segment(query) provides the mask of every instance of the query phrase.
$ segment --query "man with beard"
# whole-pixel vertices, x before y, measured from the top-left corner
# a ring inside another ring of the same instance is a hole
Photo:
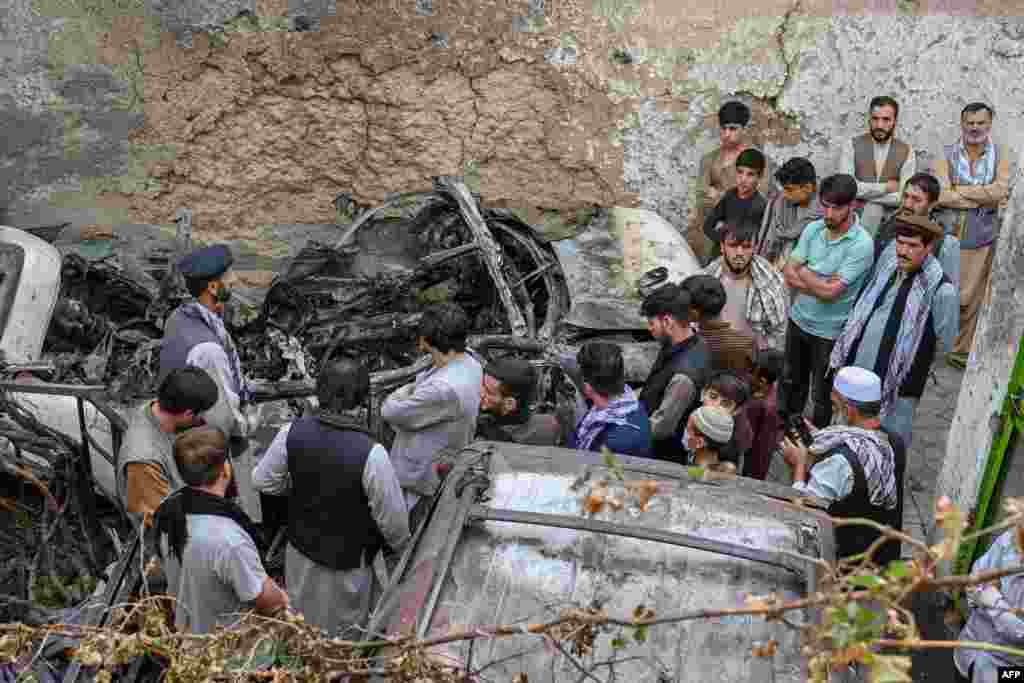
[[[829,515],[841,518],[865,518],[898,530],[902,528],[903,480],[905,465],[905,448],[898,436],[887,432],[881,425],[879,418],[882,385],[879,376],[864,368],[844,367],[836,375],[831,400],[840,424],[815,431],[809,449],[787,438],[783,440],[783,457],[793,470],[793,488],[822,498],[830,503]],[[861,525],[849,525],[836,528],[836,557],[840,560],[866,551],[881,536],[877,528]],[[888,541],[874,553],[873,561],[881,567],[900,557],[899,541]]]
[[[960,313],[959,330],[950,361],[960,367],[964,365],[971,348],[981,304],[988,288],[995,245],[1000,225],[998,212],[1004,208],[1009,195],[1010,161],[1012,154],[1005,146],[995,145],[991,139],[991,130],[994,112],[990,106],[977,102],[966,105],[961,114],[962,137],[958,142],[945,146],[942,157],[936,161],[935,174],[943,186],[938,205],[948,210],[950,217],[950,231],[960,239]]]
[[[857,208],[862,226],[873,236],[884,218],[900,205],[899,191],[916,171],[916,159],[914,150],[909,144],[894,137],[900,105],[892,98],[887,96],[877,96],[872,99],[869,106],[869,132],[853,138],[842,148],[838,172],[854,176],[857,181]]]
[[[896,215],[897,235],[894,242],[883,252],[834,346],[830,361],[830,368],[853,366],[869,369],[882,378],[881,420],[887,431],[899,434],[905,445],[909,447],[914,414],[936,354],[948,352],[958,327],[957,292],[931,252],[932,242],[943,235],[942,227],[923,217],[902,213]]]
[[[711,246],[703,230],[707,213],[716,207],[727,191],[737,186],[736,161],[740,154],[751,146],[750,134],[748,128],[751,118],[751,111],[744,103],[737,101],[723,103],[718,113],[720,146],[705,154],[701,159],[696,194],[696,208],[687,235],[687,241],[701,263],[707,262],[708,250]],[[758,190],[764,195],[769,191],[769,173],[763,173],[760,178]]]
[[[691,303],[689,294],[679,285],[669,284],[658,288],[644,299],[641,310],[643,316],[647,319],[648,329],[653,338],[661,343],[662,347],[640,395],[640,401],[650,418],[651,437],[653,442],[653,457],[677,462],[680,455],[680,438],[690,412],[698,405],[701,391],[710,374],[711,358],[708,346],[690,325]]]
[[[899,223],[896,216],[900,213],[922,217],[941,226],[943,218],[941,211],[936,208],[941,191],[940,183],[935,177],[927,173],[920,172],[913,175],[904,188],[901,206],[897,213],[887,219],[880,227],[875,239],[875,257],[876,263],[885,249],[895,239]],[[960,272],[960,241],[956,236],[944,233],[931,242],[933,255],[939,261],[944,273],[950,280],[955,291],[959,292]]]
[[[294,607],[313,625],[333,636],[342,635],[350,627],[364,625],[372,603],[373,584],[372,563],[378,551],[387,547],[397,553],[409,538],[409,518],[402,492],[386,448],[379,444],[366,425],[364,406],[371,392],[368,368],[353,359],[344,359],[328,365],[317,378],[317,399],[320,407],[316,414],[304,416],[282,427],[253,474],[255,487],[267,495],[288,496],[286,582]]]
[[[558,445],[564,431],[557,417],[550,413],[534,412],[531,407],[538,379],[536,369],[526,360],[506,358],[489,362],[484,369],[481,388],[480,417],[477,426],[477,437],[485,439],[531,445],[550,446]]]
[[[228,246],[222,244],[203,248],[192,252],[177,264],[193,300],[179,306],[167,320],[159,358],[158,383],[174,370],[188,366],[196,367],[206,371],[217,384],[219,391],[218,403],[204,416],[205,422],[219,428],[227,434],[243,508],[254,519],[264,522],[259,497],[251,486],[251,472],[256,462],[256,454],[246,438],[258,428],[261,411],[247,409],[249,393],[237,349],[225,325],[223,318],[226,304],[231,298],[230,286],[234,281],[233,256]]]
[[[247,414],[244,407],[249,395],[237,350],[223,320],[225,306],[230,299],[234,274],[232,270],[233,256],[227,245],[215,245],[194,251],[179,262],[177,266],[194,301],[180,305],[167,320],[159,360],[158,383],[172,371],[189,365],[206,370],[217,383],[221,393],[217,406],[205,418],[208,423],[219,427],[230,436],[244,436],[254,430],[259,416]]]
[[[806,227],[784,270],[785,281],[796,292],[791,308],[785,348],[786,368],[781,394],[783,415],[802,414],[812,383],[814,387],[814,424],[825,428],[831,421],[830,384],[828,380],[829,359],[834,341],[839,334],[873,263],[873,241],[857,220],[852,208],[857,189],[856,179],[848,175],[832,175],[822,182],[819,199],[825,218]]]
[[[725,290],[726,303],[720,317],[738,331],[750,333],[754,336],[756,349],[772,348],[781,350],[784,346],[788,308],[788,297],[783,276],[767,259],[754,254],[754,241],[757,225],[748,222],[728,225],[722,230],[723,256],[710,264],[702,271],[707,275],[718,278]]]

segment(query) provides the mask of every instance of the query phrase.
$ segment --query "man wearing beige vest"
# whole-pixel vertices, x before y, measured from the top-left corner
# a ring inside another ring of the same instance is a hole
[[[894,137],[899,108],[898,102],[887,96],[875,96],[869,104],[869,132],[856,136],[842,147],[838,172],[854,176],[858,187],[855,209],[860,217],[860,223],[873,237],[882,221],[897,209],[901,202],[901,189],[916,171],[916,160],[913,148],[907,143]]]

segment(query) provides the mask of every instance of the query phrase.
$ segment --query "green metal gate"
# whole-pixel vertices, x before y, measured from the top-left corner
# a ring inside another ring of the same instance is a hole
[[[1006,395],[1000,414],[1000,430],[992,445],[981,482],[974,520],[968,532],[979,530],[992,525],[998,520],[1003,484],[1010,466],[1014,443],[1024,435],[1024,336],[1022,338]],[[988,547],[993,539],[985,537],[961,544],[953,569],[956,574],[967,574],[972,564]]]

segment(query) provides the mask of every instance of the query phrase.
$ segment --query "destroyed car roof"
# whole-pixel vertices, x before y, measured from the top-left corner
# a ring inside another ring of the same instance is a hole
[[[616,455],[626,481],[657,481],[658,491],[643,509],[622,491],[619,510],[609,505],[593,516],[584,515],[581,503],[593,481],[614,475],[601,456],[559,448],[543,448],[479,441],[467,448],[448,479],[431,518],[403,563],[401,578],[383,597],[370,632],[385,623],[387,632],[431,637],[476,626],[541,622],[557,617],[563,607],[600,605],[607,614],[627,618],[638,605],[653,606],[660,617],[698,608],[741,607],[746,594],[778,593],[784,600],[802,597],[817,585],[816,559],[834,560],[833,530],[827,517],[777,499],[796,496],[793,490],[744,479],[703,483],[690,478],[680,465]],[[680,622],[651,628],[645,643],[632,645],[626,654],[639,658],[616,668],[624,681],[754,681],[804,681],[797,633],[780,624],[745,617]],[[523,671],[530,681],[576,681],[580,671],[534,636],[522,635],[479,642],[473,656],[479,666],[495,661],[496,677],[504,681]],[[614,658],[611,634],[599,636],[586,663]],[[752,645],[775,638],[779,654],[767,661],[749,656]],[[468,645],[452,644],[441,655],[465,661]]]

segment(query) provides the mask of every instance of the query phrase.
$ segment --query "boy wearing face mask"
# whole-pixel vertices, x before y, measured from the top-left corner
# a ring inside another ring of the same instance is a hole
[[[733,435],[734,425],[733,417],[725,409],[715,406],[702,406],[693,412],[688,419],[682,440],[682,444],[686,454],[687,464],[736,471],[735,464],[723,461],[722,457]]]
[[[702,391],[701,396],[702,406],[722,410],[731,417],[733,425],[730,437],[721,449],[720,457],[722,461],[733,463],[739,471],[743,471],[745,458],[753,443],[753,435],[750,423],[743,409],[749,398],[750,393],[746,384],[731,372],[723,372],[714,375]]]

